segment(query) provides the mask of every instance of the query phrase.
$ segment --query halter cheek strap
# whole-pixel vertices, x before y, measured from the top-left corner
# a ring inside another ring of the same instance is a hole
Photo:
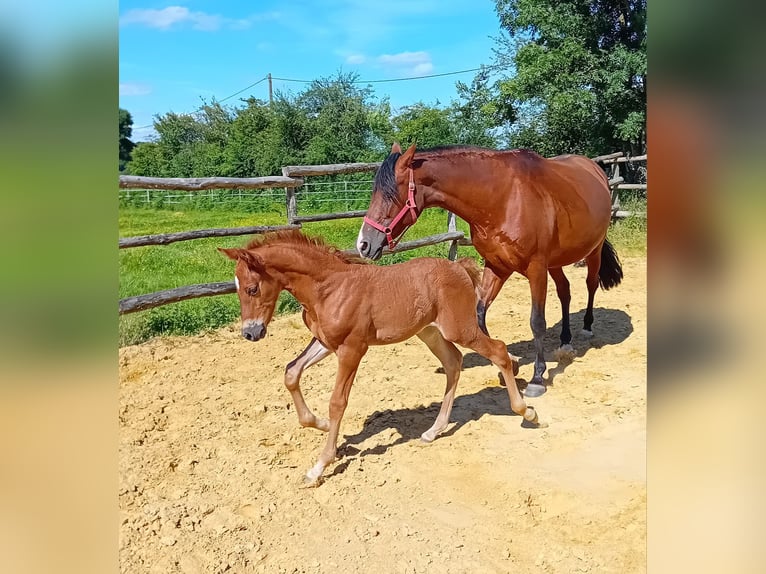
[[[385,234],[390,251],[394,249],[401,239],[402,233],[398,239],[394,238],[393,233],[400,221],[409,213],[411,220],[410,226],[416,222],[418,217],[414,195],[415,187],[413,169],[409,168],[409,173],[408,197],[403,207],[387,226],[385,226],[365,216],[363,221],[375,229]]]

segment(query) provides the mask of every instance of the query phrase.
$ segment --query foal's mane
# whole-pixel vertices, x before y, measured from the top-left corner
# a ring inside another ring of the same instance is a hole
[[[309,237],[305,235],[298,229],[290,229],[271,232],[253,237],[247,245],[245,249],[249,250],[274,244],[288,245],[297,248],[301,248],[331,256],[346,264],[368,264],[368,261],[356,255],[346,253],[340,250],[336,247],[327,243],[321,237]]]

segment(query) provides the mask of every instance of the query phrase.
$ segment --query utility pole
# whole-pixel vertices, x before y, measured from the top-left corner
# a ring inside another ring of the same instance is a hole
[[[271,107],[273,100],[272,81],[272,77],[271,73],[268,73],[268,79],[269,99],[269,103]]]

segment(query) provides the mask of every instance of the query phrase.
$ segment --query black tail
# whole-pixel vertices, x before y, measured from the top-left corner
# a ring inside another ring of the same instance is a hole
[[[623,276],[622,266],[615,250],[609,241],[605,239],[601,252],[601,264],[599,272],[599,282],[602,289],[607,290],[620,284],[622,280]]]

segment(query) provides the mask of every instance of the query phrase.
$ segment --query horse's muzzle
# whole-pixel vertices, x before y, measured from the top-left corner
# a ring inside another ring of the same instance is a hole
[[[251,322],[242,327],[242,334],[245,339],[255,342],[261,339],[265,336],[266,332],[266,327],[261,323],[257,323]]]
[[[376,230],[371,230],[366,233],[365,234],[364,225],[359,234],[356,248],[361,257],[375,261],[379,259],[382,255],[383,248],[385,244],[385,235]]]

